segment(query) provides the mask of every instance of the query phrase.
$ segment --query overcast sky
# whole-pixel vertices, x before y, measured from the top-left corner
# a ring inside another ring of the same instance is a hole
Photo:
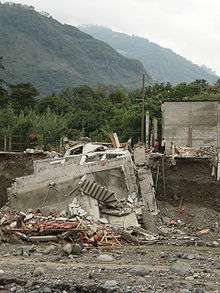
[[[169,48],[198,64],[204,64],[214,69],[220,76],[220,0],[21,0],[10,1],[34,6],[38,11],[46,11],[61,22],[74,25],[85,24],[95,24],[104,25],[118,31],[145,37],[161,45]]]

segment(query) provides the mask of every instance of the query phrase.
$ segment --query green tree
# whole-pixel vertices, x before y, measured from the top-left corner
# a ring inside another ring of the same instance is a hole
[[[13,134],[16,127],[17,121],[17,116],[14,112],[14,111],[11,107],[7,107],[9,108],[0,109],[0,126],[1,124],[0,130],[0,134],[3,135],[11,136]]]
[[[65,136],[65,132],[67,128],[67,120],[64,116],[60,115],[58,115],[50,110],[49,108],[45,113],[39,114],[33,111],[29,112],[28,119],[30,119],[32,125],[31,130],[33,131],[37,134],[39,141],[39,143],[44,144],[53,144],[57,142],[62,136]]]
[[[27,107],[34,107],[34,106],[36,103],[36,97],[37,97],[39,93],[38,92],[32,84],[28,83],[21,83],[23,84],[10,85],[11,95],[10,93],[10,98],[13,108],[17,110],[15,111],[20,111]]]
[[[220,79],[218,79],[215,84],[216,89],[219,90],[220,90]]]
[[[4,71],[5,67],[3,64],[3,56],[0,56],[0,69],[3,69]]]
[[[2,80],[0,80],[0,108],[4,108],[8,106],[10,102],[9,99],[8,93],[7,91],[7,87],[6,83]]]
[[[48,107],[52,112],[54,112],[57,114],[66,114],[70,112],[74,111],[74,108],[70,101],[64,97],[62,98],[59,96],[49,96],[39,100],[39,101],[37,104],[37,110],[42,113],[43,112],[47,111]]]

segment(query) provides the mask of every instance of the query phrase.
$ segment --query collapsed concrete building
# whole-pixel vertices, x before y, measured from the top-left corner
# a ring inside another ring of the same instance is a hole
[[[8,189],[9,206],[16,210],[23,211],[41,209],[58,210],[78,216],[90,215],[96,221],[103,218],[109,223],[127,228],[131,226],[139,226],[140,222],[146,230],[156,233],[157,227],[159,210],[157,206],[155,190],[159,199],[174,200],[178,201],[183,197],[187,200],[187,195],[180,191],[184,184],[190,180],[191,175],[180,184],[168,183],[171,177],[176,178],[189,165],[201,166],[201,177],[203,170],[209,174],[206,185],[212,184],[212,188],[219,186],[213,182],[209,184],[211,176],[211,168],[209,164],[213,155],[210,151],[210,147],[214,147],[214,153],[218,148],[219,125],[218,102],[213,102],[188,102],[163,103],[162,108],[163,119],[162,131],[166,141],[166,156],[149,152],[147,154],[144,145],[137,145],[132,153],[126,148],[121,148],[118,139],[116,144],[84,143],[79,143],[68,149],[64,156],[35,161],[33,175],[17,178],[11,188]],[[205,147],[209,147],[203,155],[196,147]],[[176,153],[172,154],[169,145],[172,141]],[[219,168],[220,164],[217,164],[217,175]],[[195,191],[195,199],[199,195]],[[207,115],[206,108],[209,110]],[[172,168],[173,164],[177,167]],[[175,184],[179,187],[174,188]]]
[[[8,197],[10,207],[16,210],[25,211],[29,209],[44,209],[67,210],[81,216],[85,211],[97,221],[104,213],[106,219],[113,224],[120,224],[125,227],[132,226],[138,226],[138,215],[142,215],[143,208],[155,217],[158,213],[153,186],[153,179],[149,168],[145,169],[146,158],[145,157],[145,148],[142,146],[136,149],[135,154],[136,167],[133,161],[131,153],[127,150],[122,149],[110,148],[103,144],[84,143],[80,143],[68,150],[64,157],[58,158],[39,160],[34,162],[34,171],[32,175],[16,178],[15,182],[12,187],[8,189]]]

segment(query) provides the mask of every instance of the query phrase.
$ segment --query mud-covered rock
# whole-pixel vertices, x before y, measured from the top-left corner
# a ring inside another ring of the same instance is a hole
[[[104,289],[107,293],[116,292],[118,287],[118,283],[114,280],[108,280],[101,286],[103,290]]]
[[[72,254],[76,255],[80,255],[82,252],[82,247],[78,244],[73,244],[72,247]]]
[[[106,254],[101,254],[101,255],[97,257],[97,260],[100,262],[110,262],[114,261],[114,260],[113,256]]]
[[[72,252],[73,248],[72,244],[68,243],[64,245],[63,248],[63,252],[68,255],[70,255]]]
[[[152,270],[152,268],[151,268],[146,265],[137,265],[139,266],[135,266],[128,271],[131,274],[137,276],[144,276],[149,274]]]
[[[171,271],[177,274],[182,276],[190,274],[193,271],[190,265],[182,261],[179,261],[175,262],[175,263],[171,265]]]
[[[43,275],[45,273],[45,269],[42,267],[36,267],[33,272],[33,276],[36,277]]]

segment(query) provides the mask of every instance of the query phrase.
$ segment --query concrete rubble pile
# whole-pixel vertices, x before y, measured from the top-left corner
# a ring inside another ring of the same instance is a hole
[[[27,241],[48,241],[71,240],[72,235],[78,234],[78,240],[83,244],[94,245],[120,245],[120,239],[130,242],[139,243],[154,242],[158,240],[158,233],[156,225],[158,211],[155,198],[152,175],[150,169],[147,165],[144,146],[139,146],[134,149],[134,162],[131,153],[128,149],[128,144],[120,144],[116,134],[111,134],[112,145],[87,142],[81,142],[69,148],[63,157],[59,157],[35,161],[33,175],[17,178],[12,187],[8,189],[8,200],[7,209],[3,208],[0,224],[0,228],[4,235],[12,235]],[[145,230],[140,227],[142,224]]]

